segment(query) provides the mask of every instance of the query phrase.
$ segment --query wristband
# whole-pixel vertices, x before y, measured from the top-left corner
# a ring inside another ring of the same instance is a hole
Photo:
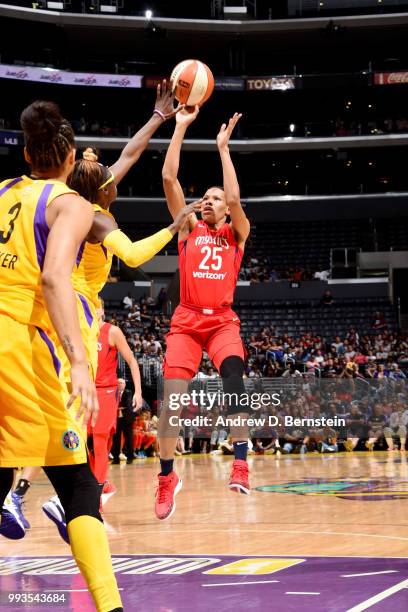
[[[154,109],[153,114],[155,114],[159,115],[162,120],[165,121],[166,121],[166,118],[163,112],[158,109]]]

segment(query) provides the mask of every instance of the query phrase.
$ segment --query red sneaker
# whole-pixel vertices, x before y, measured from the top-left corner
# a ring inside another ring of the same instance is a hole
[[[175,497],[182,487],[182,481],[173,470],[171,473],[166,476],[158,475],[158,481],[159,479],[158,487],[156,491],[155,512],[158,519],[163,520],[170,518],[174,512],[176,507],[175,501]]]
[[[105,481],[102,491],[101,496],[100,506],[102,510],[103,507],[107,502],[116,492],[116,488],[113,484],[108,481]]]
[[[244,494],[250,494],[249,475],[249,471],[247,462],[243,460],[234,460],[231,473],[230,480],[228,485],[229,489],[235,492],[240,492]]]

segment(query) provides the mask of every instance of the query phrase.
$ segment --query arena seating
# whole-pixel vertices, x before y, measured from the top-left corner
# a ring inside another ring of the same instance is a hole
[[[330,341],[337,335],[344,337],[351,327],[357,330],[360,335],[373,332],[372,324],[374,312],[379,310],[384,314],[387,324],[388,331],[397,331],[397,323],[395,310],[387,299],[371,298],[336,301],[332,306],[327,307],[321,306],[317,303],[288,301],[284,302],[242,302],[236,305],[235,309],[241,320],[242,335],[246,338],[252,334],[257,333],[263,327],[274,327],[278,335],[287,334],[293,336],[299,336],[306,332],[312,332]]]

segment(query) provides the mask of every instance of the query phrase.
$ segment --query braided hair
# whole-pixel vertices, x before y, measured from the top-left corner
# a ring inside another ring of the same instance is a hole
[[[23,110],[20,121],[24,133],[26,150],[29,156],[32,167],[39,170],[44,171],[54,168],[58,168],[62,166],[71,150],[75,147],[75,136],[72,128],[69,122],[61,116],[58,106],[54,102],[40,101],[35,101]]]

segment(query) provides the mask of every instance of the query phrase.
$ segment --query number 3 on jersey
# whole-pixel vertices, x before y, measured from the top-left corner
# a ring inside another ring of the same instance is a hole
[[[8,223],[9,225],[7,233],[3,229],[3,231],[0,230],[0,244],[6,244],[9,240],[14,230],[14,223],[19,215],[21,208],[21,203],[17,203],[12,206],[8,212],[8,214],[12,216]]]
[[[222,257],[220,253],[222,252],[222,247],[213,247],[205,246],[201,249],[201,253],[205,255],[199,265],[199,269],[204,270],[209,270],[210,268],[213,270],[220,270],[222,266]],[[207,263],[210,259],[211,257],[211,262],[208,266]]]

